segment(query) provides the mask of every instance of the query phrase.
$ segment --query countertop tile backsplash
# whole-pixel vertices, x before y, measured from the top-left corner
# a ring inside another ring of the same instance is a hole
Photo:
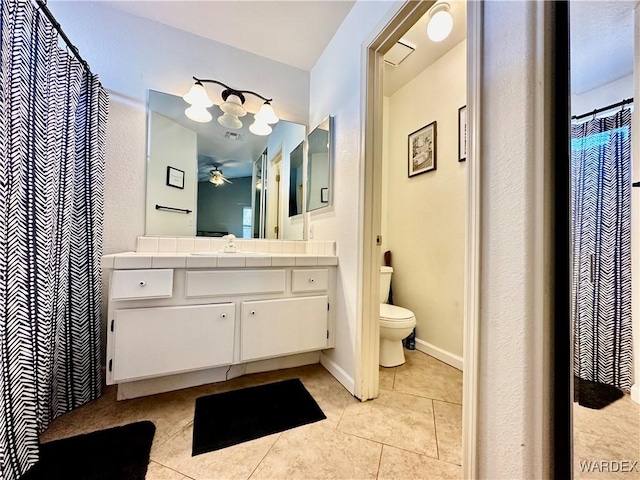
[[[238,251],[250,253],[303,254],[323,256],[336,256],[336,241],[303,241],[255,239],[236,239],[235,243]],[[203,252],[221,252],[227,243],[225,239],[218,238],[188,237],[146,237],[142,236],[137,238],[137,253],[180,253]],[[175,257],[168,257],[165,261],[169,264],[176,261],[169,259]]]

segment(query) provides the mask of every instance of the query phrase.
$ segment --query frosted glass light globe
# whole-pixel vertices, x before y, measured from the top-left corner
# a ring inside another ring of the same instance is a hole
[[[429,21],[427,27],[427,34],[430,39],[435,42],[439,42],[447,38],[451,32],[453,27],[453,19],[448,10],[448,5],[443,4],[443,8],[435,12]]]
[[[265,102],[261,107],[258,113],[254,115],[255,119],[258,121],[269,124],[273,124],[278,123],[279,119],[276,115],[271,105]]]
[[[242,123],[236,116],[226,113],[218,118],[219,124],[225,127],[232,129],[238,129],[242,128]]]
[[[193,105],[185,110],[185,115],[192,120],[198,122],[202,123],[206,123],[212,120],[212,116],[205,108]]]
[[[191,88],[189,92],[182,97],[188,103],[192,105],[207,108],[212,106],[213,104],[202,84],[196,82]]]
[[[256,119],[253,124],[250,125],[249,130],[254,134],[260,136],[264,136],[269,135],[272,131],[272,127],[266,123],[260,121]]]

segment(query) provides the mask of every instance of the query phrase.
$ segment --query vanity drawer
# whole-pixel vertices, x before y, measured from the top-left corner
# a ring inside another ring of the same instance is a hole
[[[239,270],[235,271],[186,271],[186,298],[231,295],[274,293],[283,293],[285,289],[285,270]]]
[[[292,293],[304,292],[323,291],[328,289],[328,269],[307,269],[303,270],[292,270]]]
[[[173,283],[173,269],[153,269],[151,270],[114,270],[111,281],[111,299],[116,300],[127,300],[153,298],[168,298],[172,297]]]

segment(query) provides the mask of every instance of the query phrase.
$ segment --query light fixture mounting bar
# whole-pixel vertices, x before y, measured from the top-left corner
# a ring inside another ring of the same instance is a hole
[[[194,76],[192,77],[196,82],[205,83],[213,83],[219,85],[223,87],[231,94],[241,94],[237,96],[239,96],[244,102],[243,94],[250,94],[255,96],[261,99],[266,103],[270,103],[273,99],[269,99],[255,92],[247,90],[237,90],[223,83],[216,80],[210,79],[201,79]],[[223,97],[225,100],[227,99]]]

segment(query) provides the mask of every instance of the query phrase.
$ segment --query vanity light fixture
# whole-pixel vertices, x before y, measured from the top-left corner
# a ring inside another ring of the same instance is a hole
[[[451,32],[453,27],[453,18],[449,12],[450,8],[449,4],[445,2],[440,2],[431,7],[429,11],[429,20],[427,26],[427,35],[433,42],[440,42],[447,38]]]
[[[224,102],[219,105],[224,114],[217,118],[221,125],[231,129],[239,129],[243,125],[239,117],[245,116],[247,112],[243,105],[245,101],[245,94],[250,94],[262,99],[264,103],[258,112],[254,116],[254,122],[250,125],[249,130],[256,135],[269,135],[272,131],[272,127],[268,124],[276,124],[279,120],[270,103],[273,99],[268,99],[255,92],[246,90],[236,90],[216,80],[208,79],[201,79],[193,77],[195,83],[183,99],[192,106],[185,110],[186,116],[195,121],[205,123],[212,120],[211,114],[206,110],[214,104],[209,97],[202,83],[213,83],[224,87],[221,96]]]

